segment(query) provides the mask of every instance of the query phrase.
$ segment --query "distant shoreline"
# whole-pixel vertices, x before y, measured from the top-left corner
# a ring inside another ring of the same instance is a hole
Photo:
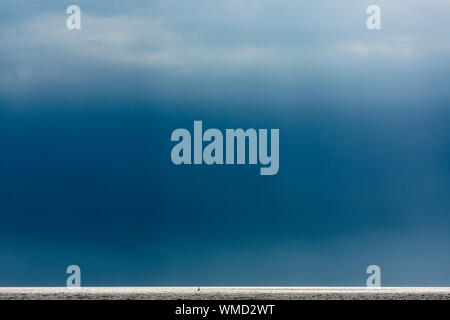
[[[358,287],[84,287],[78,288],[56,287],[2,287],[0,291],[0,300],[450,300],[450,287],[380,287],[376,288]]]

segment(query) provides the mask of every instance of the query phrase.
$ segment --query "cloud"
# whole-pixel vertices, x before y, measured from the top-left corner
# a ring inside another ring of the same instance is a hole
[[[343,43],[338,46],[342,51],[361,57],[366,57],[375,55],[380,56],[386,56],[394,58],[406,58],[411,57],[417,54],[416,41],[415,37],[387,37],[385,40],[370,42],[357,41],[353,42],[351,41]]]
[[[69,31],[65,29],[61,14],[51,13],[26,22],[19,26],[8,26],[0,28],[0,34],[8,43],[2,53],[11,54],[20,51],[19,55],[27,55],[29,59],[42,58],[38,53],[54,55],[83,57],[88,60],[125,64],[141,67],[152,66],[175,66],[220,64],[250,64],[269,61],[273,56],[272,49],[244,43],[234,45],[210,44],[198,41],[195,35],[175,32],[166,27],[163,19],[124,16],[100,17],[83,14],[82,19],[83,23],[82,31]]]
[[[76,71],[82,66],[88,66],[94,70],[106,65],[109,70],[137,69],[151,71],[156,68],[169,73],[189,73],[201,77],[204,72],[220,74],[267,70],[267,74],[294,72],[302,73],[326,65],[330,71],[344,64],[349,66],[374,57],[383,58],[383,63],[396,63],[399,59],[408,60],[425,58],[429,61],[434,61],[433,56],[450,52],[448,35],[445,30],[433,23],[433,19],[439,22],[442,17],[438,9],[445,13],[448,2],[436,1],[437,8],[422,14],[421,7],[408,6],[408,15],[402,16],[400,10],[405,6],[386,3],[382,5],[383,27],[381,31],[371,32],[366,29],[365,18],[365,4],[357,4],[349,1],[339,4],[302,3],[293,1],[281,2],[272,0],[256,1],[212,1],[194,0],[188,4],[168,0],[149,3],[139,1],[126,5],[106,7],[100,2],[94,5],[82,2],[82,31],[70,31],[65,28],[66,11],[44,11],[40,9],[34,14],[18,15],[0,23],[0,38],[2,42],[0,49],[0,82],[3,91],[17,84],[38,82],[58,73]],[[418,18],[428,23],[417,26]]]

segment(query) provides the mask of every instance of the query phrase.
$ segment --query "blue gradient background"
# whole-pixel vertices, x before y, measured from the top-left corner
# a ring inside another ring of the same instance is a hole
[[[82,10],[82,31],[65,30],[67,1],[45,1],[3,0],[0,6],[0,286],[65,286],[67,265],[76,264],[82,267],[82,286],[207,285],[345,286],[365,285],[367,265],[374,264],[381,266],[383,286],[450,286],[450,92],[450,39],[448,24],[450,2],[442,0],[420,1],[275,1],[271,0],[115,1],[76,1]],[[203,121],[204,128],[280,128],[280,170],[277,176],[259,176],[259,166],[174,166],[170,160],[170,132],[181,127],[192,129],[194,119]],[[365,10],[369,4],[378,4],[382,10],[382,31],[367,31]]]

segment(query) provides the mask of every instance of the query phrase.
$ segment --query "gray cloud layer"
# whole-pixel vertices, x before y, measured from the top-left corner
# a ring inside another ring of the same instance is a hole
[[[8,1],[2,4],[11,15],[0,24],[0,38],[3,44],[0,50],[1,82],[3,88],[29,80],[42,63],[56,61],[70,69],[72,58],[80,59],[83,63],[96,65],[104,63],[143,68],[148,67],[166,67],[171,71],[185,72],[193,68],[211,68],[224,72],[265,67],[279,69],[305,67],[314,64],[347,62],[353,59],[365,59],[369,63],[382,59],[395,63],[399,60],[425,59],[450,53],[450,37],[443,23],[450,13],[450,2],[439,0],[425,2],[421,1],[378,1],[382,8],[383,30],[378,32],[368,32],[365,27],[367,1],[327,1],[318,3],[302,1],[240,1],[236,0],[212,1],[199,0],[184,2],[170,0],[147,3],[139,1],[113,6],[108,2],[80,2],[83,14],[82,31],[69,31],[65,29],[65,6],[47,3],[33,15],[33,8],[23,3],[14,11],[15,2]]]

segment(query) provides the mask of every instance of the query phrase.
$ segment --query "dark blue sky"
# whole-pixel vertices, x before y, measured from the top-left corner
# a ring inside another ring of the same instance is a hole
[[[365,1],[322,2],[276,1],[191,1],[189,6],[179,1],[130,1],[126,2],[78,1],[82,11],[82,31],[65,30],[65,8],[72,2],[44,1],[38,6],[29,1],[4,1],[0,9],[0,286],[65,286],[65,268],[72,263],[82,267],[82,285],[310,285],[365,285],[367,265],[376,264],[382,268],[382,285],[450,286],[450,135],[450,63],[450,38],[444,24],[450,12],[449,2],[378,1],[383,13],[383,30],[372,33],[365,28]],[[170,132],[179,127],[192,130],[193,120],[202,120],[204,128],[280,128],[280,172],[275,176],[259,176],[259,166],[174,166],[170,159]]]

